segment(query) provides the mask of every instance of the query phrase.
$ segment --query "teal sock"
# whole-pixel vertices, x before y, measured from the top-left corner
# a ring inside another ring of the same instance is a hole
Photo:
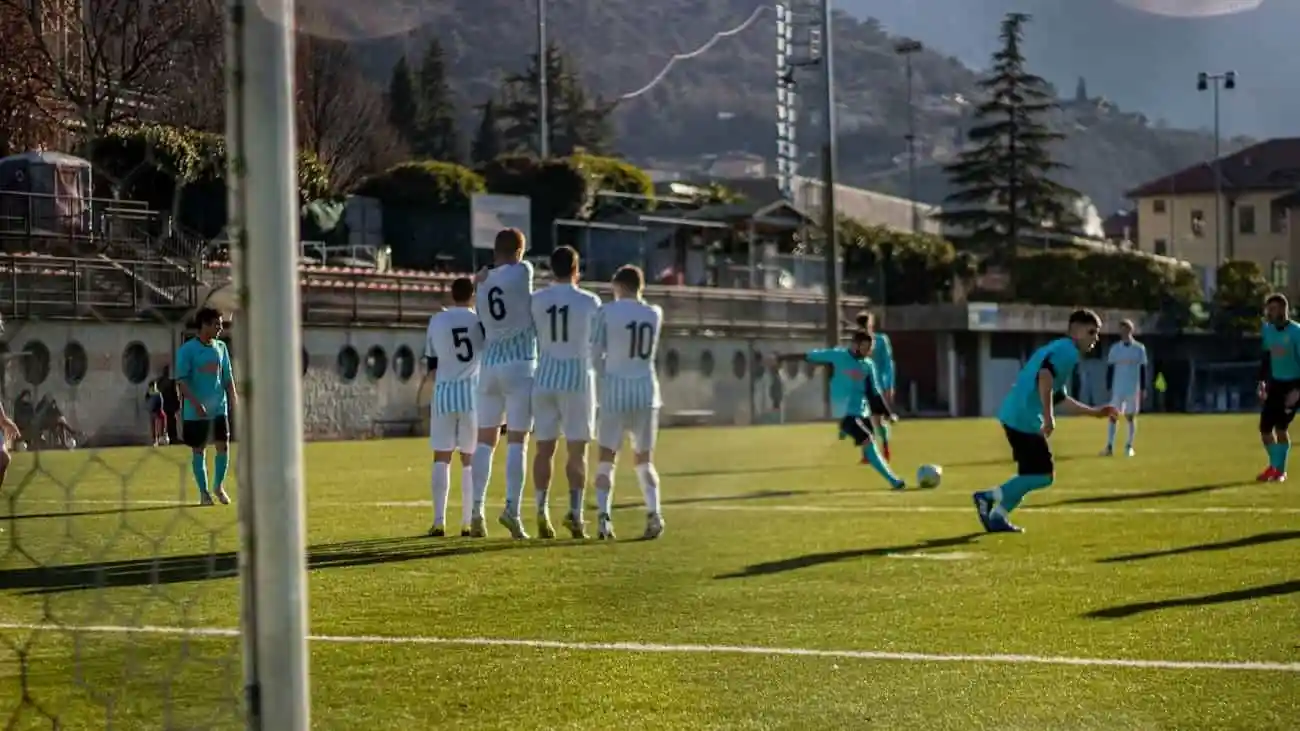
[[[1051,486],[1053,479],[1052,475],[1017,475],[1006,482],[994,491],[998,507],[1008,514],[1017,508],[1028,493]]]
[[[218,452],[215,457],[214,464],[214,481],[216,489],[221,489],[227,475],[229,460],[228,452]]]
[[[192,469],[196,485],[201,493],[207,493],[209,487],[206,461],[204,453],[198,452],[192,454]]]
[[[888,446],[890,439],[890,427],[888,423],[882,420],[878,430],[880,435],[881,440],[884,445]]]
[[[1290,442],[1280,442],[1274,445],[1274,455],[1273,462],[1276,469],[1281,472],[1286,473],[1290,448]]]
[[[1278,443],[1265,443],[1264,446],[1266,453],[1269,466],[1274,469],[1278,469],[1279,459]]]
[[[876,447],[874,441],[867,441],[862,447],[862,453],[872,468],[889,482],[891,486],[897,485],[901,481],[883,458]]]

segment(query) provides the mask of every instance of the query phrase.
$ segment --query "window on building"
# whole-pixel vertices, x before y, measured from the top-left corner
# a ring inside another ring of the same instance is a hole
[[[1275,201],[1270,204],[1270,232],[1273,234],[1281,234],[1286,233],[1288,212],[1285,206],[1280,205]]]
[[[1276,290],[1281,290],[1286,288],[1289,277],[1289,265],[1285,260],[1279,259],[1274,259],[1271,264],[1269,274],[1270,285]]]
[[[1241,205],[1237,209],[1238,230],[1240,234],[1248,235],[1252,235],[1256,233],[1256,213],[1255,206],[1251,205]]]
[[[1193,236],[1200,237],[1204,235],[1205,225],[1205,218],[1203,210],[1192,210],[1190,213],[1190,225]]]
[[[1166,214],[1166,201],[1163,199],[1155,199],[1152,204],[1153,208],[1153,212],[1156,214]]]
[[[1154,247],[1154,254],[1162,256],[1168,256],[1168,243],[1166,239],[1162,238],[1158,238],[1153,241]]]

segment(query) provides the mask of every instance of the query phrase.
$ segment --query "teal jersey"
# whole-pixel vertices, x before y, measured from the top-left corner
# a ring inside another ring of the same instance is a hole
[[[184,399],[182,410],[182,420],[211,419],[222,416],[227,416],[229,407],[226,389],[233,381],[233,373],[228,350],[224,342],[217,340],[205,345],[196,337],[182,344],[177,352],[174,370],[176,380],[185,383],[192,395],[203,404],[206,410],[206,417],[200,417],[189,399]]]
[[[1289,320],[1280,326],[1265,322],[1261,331],[1263,348],[1269,355],[1270,379],[1277,381],[1300,381],[1300,323]]]
[[[998,414],[999,421],[1006,426],[1021,432],[1034,433],[1040,431],[1043,425],[1043,406],[1038,393],[1038,375],[1044,368],[1052,372],[1053,394],[1069,395],[1068,385],[1080,359],[1079,347],[1069,338],[1060,338],[1041,347],[1031,356],[1018,375],[1009,394],[1005,397]]]
[[[874,334],[873,349],[871,357],[878,379],[877,384],[882,391],[895,388],[895,367],[891,339],[883,333],[878,332]]]
[[[806,354],[806,359],[813,363],[829,365],[834,369],[830,381],[830,394],[833,412],[837,418],[850,417],[862,417],[868,414],[868,392],[874,392],[879,394],[880,390],[874,364],[869,359],[856,357],[846,346],[814,350]]]

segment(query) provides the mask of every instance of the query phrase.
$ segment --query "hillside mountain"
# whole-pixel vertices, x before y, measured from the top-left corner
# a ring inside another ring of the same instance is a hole
[[[700,57],[678,65],[649,93],[618,105],[618,150],[635,161],[687,161],[707,154],[741,150],[772,158],[775,153],[775,21],[770,11],[757,24]],[[574,56],[590,87],[610,100],[644,85],[657,75],[672,54],[694,50],[719,31],[738,26],[761,4],[759,0],[657,0],[652,4],[623,0],[548,0],[549,37]],[[841,176],[846,183],[905,195],[906,82],[901,59],[892,51],[898,39],[888,34],[879,22],[837,14],[835,37]],[[365,42],[357,47],[372,76],[381,81],[401,53],[417,54],[431,35],[442,40],[466,125],[472,123],[475,107],[491,96],[502,76],[522,69],[536,46],[534,14],[521,12],[519,0],[450,0],[432,9],[425,25],[405,36]],[[1123,205],[1122,192],[1137,184],[1208,157],[1213,143],[1204,133],[1158,129],[1139,114],[1126,113],[1098,99],[1071,105],[1056,122],[1071,137],[1061,148],[1061,158],[1075,166],[1062,181],[1087,193],[1105,212]],[[947,193],[946,183],[938,168],[961,145],[977,75],[938,44],[927,40],[928,49],[914,57],[920,160],[919,198],[937,203]],[[969,36],[996,38],[997,17],[965,27]],[[805,151],[814,152],[819,144],[813,127],[801,140]],[[815,92],[814,73],[809,73],[806,91]],[[1030,39],[1041,30],[1031,25]]]

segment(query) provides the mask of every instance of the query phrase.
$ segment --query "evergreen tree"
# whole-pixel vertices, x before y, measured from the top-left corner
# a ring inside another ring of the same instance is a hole
[[[610,119],[613,107],[598,98],[590,98],[571,60],[553,44],[546,48],[546,62],[550,153],[557,156],[567,156],[580,149],[596,154],[607,153],[612,146],[612,130]],[[501,138],[504,151],[512,153],[538,152],[540,145],[538,102],[539,58],[534,53],[528,68],[522,73],[507,78],[502,91],[502,103],[496,111],[501,122]]]
[[[1077,82],[1075,96],[1075,101],[1081,103],[1087,102],[1089,99],[1087,88],[1086,79],[1082,76],[1080,76]]]
[[[1024,28],[1031,16],[1012,12],[1004,17],[1001,28],[1002,48],[994,54],[991,74],[979,83],[988,98],[976,108],[974,123],[967,135],[972,146],[945,168],[955,192],[947,198],[946,210],[939,216],[945,223],[963,231],[969,245],[1003,254],[1013,253],[1023,234],[1042,233],[1045,228],[1074,232],[1080,226],[1071,205],[1081,194],[1052,180],[1049,175],[1065,166],[1053,160],[1048,148],[1064,136],[1051,130],[1045,117],[1059,107],[1049,86],[1041,77],[1028,73],[1022,47]]]
[[[391,72],[387,95],[389,122],[401,137],[403,143],[409,146],[414,138],[418,116],[418,107],[415,96],[414,79],[407,60],[404,55],[398,60]]]
[[[432,39],[422,58],[416,85],[418,111],[414,133],[411,143],[412,150],[421,158],[451,162],[459,162],[463,156],[457,122],[454,96],[447,80],[445,57],[443,50],[437,39]]]
[[[490,99],[482,105],[482,114],[480,123],[471,147],[470,157],[473,163],[480,164],[488,162],[501,155],[503,148],[496,106],[493,100]]]

